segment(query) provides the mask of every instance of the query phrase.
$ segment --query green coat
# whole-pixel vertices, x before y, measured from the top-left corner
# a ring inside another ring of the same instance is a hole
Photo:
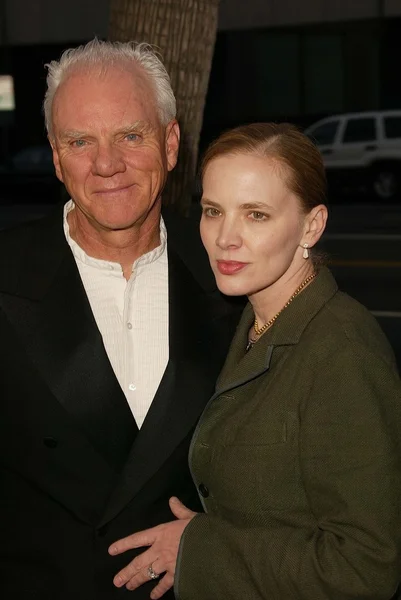
[[[401,386],[391,349],[375,320],[366,309],[339,290],[329,271],[324,267],[317,277],[283,312],[275,324],[249,352],[245,353],[247,334],[254,318],[249,304],[245,309],[213,397],[206,408],[193,438],[190,456],[192,474],[201,496],[205,513],[196,516],[185,529],[181,542],[176,573],[175,590],[178,600],[386,600],[394,594],[401,572]]]

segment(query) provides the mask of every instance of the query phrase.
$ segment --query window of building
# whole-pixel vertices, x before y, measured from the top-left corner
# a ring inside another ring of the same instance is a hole
[[[305,114],[316,114],[321,113],[334,114],[344,111],[344,79],[343,56],[342,39],[341,35],[325,34],[304,34],[302,45],[302,67],[304,110]]]
[[[295,33],[276,33],[268,32],[255,36],[252,45],[253,52],[249,59],[249,64],[253,63],[254,93],[249,94],[249,101],[256,114],[278,116],[286,118],[290,115],[298,114],[300,110],[299,65],[299,35]],[[252,109],[247,113],[252,115]]]

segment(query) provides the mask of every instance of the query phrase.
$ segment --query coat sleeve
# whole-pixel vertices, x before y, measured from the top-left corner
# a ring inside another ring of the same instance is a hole
[[[401,577],[401,466],[401,397],[399,376],[391,366],[360,345],[350,343],[317,361],[309,394],[300,410],[300,456],[303,484],[316,525],[313,531],[298,524],[281,526],[276,529],[244,528],[213,515],[204,514],[195,517],[185,531],[181,542],[176,579],[176,592],[179,600],[207,600],[228,598],[235,600],[390,600]]]

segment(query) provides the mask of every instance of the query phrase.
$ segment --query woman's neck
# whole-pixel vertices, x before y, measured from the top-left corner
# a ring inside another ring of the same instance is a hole
[[[298,270],[297,272],[290,276],[285,275],[271,285],[257,293],[249,296],[249,300],[252,305],[257,323],[257,327],[261,328],[267,323],[274,319],[277,314],[283,310],[285,306],[294,294],[298,293],[302,290],[296,291],[304,284],[303,290],[308,285],[312,279],[308,279],[315,273],[312,263],[308,260],[308,264]]]

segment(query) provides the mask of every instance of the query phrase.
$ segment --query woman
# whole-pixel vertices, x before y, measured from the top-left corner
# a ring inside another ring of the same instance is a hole
[[[327,267],[320,268],[313,249],[324,231],[326,220],[324,167],[317,148],[292,125],[254,124],[225,133],[209,148],[204,159],[201,233],[219,289],[227,295],[247,295],[249,300],[238,327],[214,395],[205,410],[193,438],[190,457],[192,471],[206,514],[194,514],[174,498],[169,503],[177,520],[116,542],[109,550],[114,555],[133,547],[150,546],[115,577],[115,584],[132,589],[164,572],[151,597],[158,598],[174,583],[178,600],[386,600],[394,595],[401,573],[401,388],[392,353],[377,323],[365,308],[339,290]]]

